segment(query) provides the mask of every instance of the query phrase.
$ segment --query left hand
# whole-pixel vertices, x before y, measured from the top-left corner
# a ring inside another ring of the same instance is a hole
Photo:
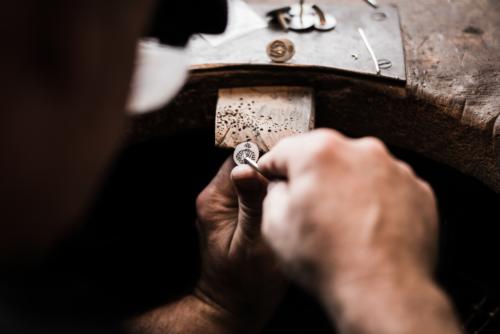
[[[211,182],[197,198],[198,225],[202,256],[202,275],[195,292],[198,297],[228,312],[247,327],[254,326],[258,331],[268,319],[283,296],[286,284],[273,254],[261,235],[262,202],[266,195],[267,183],[265,179],[246,165],[234,167],[233,161],[228,159]]]

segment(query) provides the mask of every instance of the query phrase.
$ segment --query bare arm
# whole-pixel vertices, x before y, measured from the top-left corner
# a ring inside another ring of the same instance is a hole
[[[462,333],[456,320],[453,308],[447,297],[432,280],[413,274],[410,270],[397,277],[393,274],[377,277],[369,277],[364,280],[331,288],[329,291],[325,291],[321,297],[326,308],[331,317],[337,321],[337,325],[342,333],[368,334],[375,333],[408,333],[453,334]]]
[[[181,299],[165,306],[154,310],[130,321],[126,327],[128,333],[135,334],[199,334],[203,333],[208,334],[245,333],[249,330],[243,326],[228,312],[211,304],[195,295],[189,295]]]
[[[286,281],[271,250],[262,238],[261,229],[262,201],[266,192],[266,181],[248,166],[239,166],[235,168],[232,159],[228,159],[211,182],[198,197],[197,205],[202,265],[200,279],[192,294],[136,318],[129,322],[126,327],[131,334],[187,333],[192,334],[258,333],[265,324],[282,298],[286,285]]]
[[[259,161],[262,171],[268,175],[280,176],[282,181],[275,182],[269,189],[264,205],[263,233],[288,269],[291,277],[313,291],[321,300],[341,332],[346,334],[459,333],[459,327],[449,300],[433,280],[437,244],[438,226],[436,204],[432,190],[429,185],[417,177],[409,166],[391,156],[383,144],[376,138],[350,139],[332,130],[319,130],[284,140]]]

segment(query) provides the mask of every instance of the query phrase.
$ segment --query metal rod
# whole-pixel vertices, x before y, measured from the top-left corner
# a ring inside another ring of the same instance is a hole
[[[380,68],[378,63],[378,59],[377,59],[373,50],[362,28],[358,28],[358,31],[362,38],[366,47],[368,50],[374,63],[376,69],[376,73],[379,74],[381,73]]]
[[[300,20],[302,24],[303,22],[304,4],[305,0],[300,0]]]
[[[253,160],[247,157],[245,157],[244,160],[246,164],[247,164],[253,169],[266,179],[266,180],[271,181],[281,181],[285,182],[287,179],[286,177],[274,176],[264,175],[258,166],[258,164]]]
[[[245,157],[244,160],[249,166],[261,175],[266,178],[267,178],[261,171],[258,166],[256,162],[251,159],[247,157]]]
[[[376,0],[365,0],[365,2],[366,2],[374,8],[378,8],[378,4],[377,4]]]

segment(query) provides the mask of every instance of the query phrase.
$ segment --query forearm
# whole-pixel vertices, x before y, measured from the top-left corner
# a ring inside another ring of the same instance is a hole
[[[210,304],[194,295],[189,295],[179,300],[166,305],[151,311],[128,322],[125,327],[125,332],[132,334],[200,334],[198,333],[209,334],[242,333],[247,333],[246,329],[226,311],[218,308]]]
[[[431,280],[412,275],[408,275],[395,279],[391,277],[380,277],[366,283],[341,286],[325,292],[323,299],[328,311],[335,320],[341,333],[346,334],[396,333],[401,334],[425,333],[430,334],[456,334],[461,333],[452,305],[442,290]]]

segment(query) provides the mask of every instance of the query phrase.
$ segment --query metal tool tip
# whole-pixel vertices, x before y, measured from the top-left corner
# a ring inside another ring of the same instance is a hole
[[[249,165],[250,167],[263,176],[262,172],[259,168],[257,163],[253,160],[247,157],[244,158],[245,163]]]

